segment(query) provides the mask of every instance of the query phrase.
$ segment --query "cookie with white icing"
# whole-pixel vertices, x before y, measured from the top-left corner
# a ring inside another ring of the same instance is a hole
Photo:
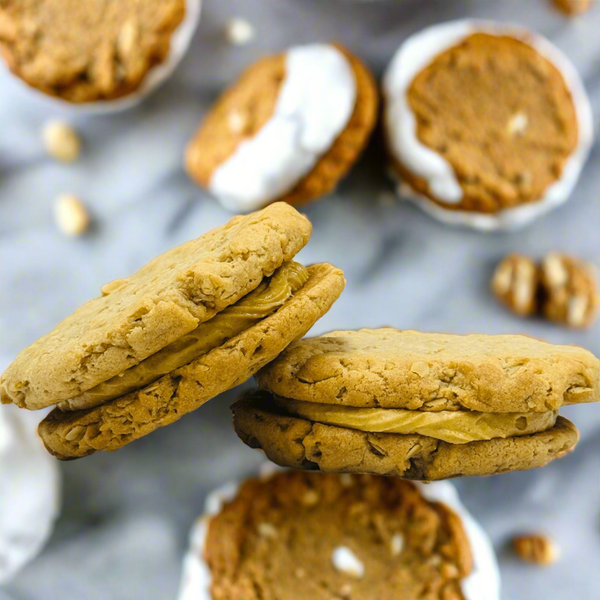
[[[368,140],[377,118],[378,92],[372,76],[364,64],[342,47],[334,44],[312,44],[290,48],[284,53],[263,58],[246,70],[235,84],[223,94],[205,118],[188,146],[185,159],[187,171],[192,179],[213,193],[226,208],[235,212],[248,212],[280,199],[295,205],[306,203],[331,191],[359,157]]]
[[[524,336],[449,335],[382,328],[377,330],[341,331],[297,341],[255,375],[261,389],[248,391],[233,405],[235,431],[248,446],[262,449],[270,460],[282,466],[333,473],[369,473],[418,480],[436,480],[462,476],[481,476],[539,467],[573,449],[579,439],[576,427],[557,413],[561,406],[600,400],[600,361],[589,352],[575,346],[557,346]]]
[[[571,62],[547,40],[522,28],[485,21],[456,21],[428,28],[405,41],[392,59],[384,77],[385,129],[392,174],[398,179],[400,195],[412,200],[429,213],[446,223],[486,230],[507,229],[522,226],[566,201],[574,188],[592,143],[593,127],[590,105],[580,78]]]
[[[231,484],[211,494],[207,499],[205,513],[192,530],[190,550],[185,559],[179,600],[256,600],[260,598],[313,599],[348,598],[358,600],[394,598],[409,600],[499,600],[500,576],[493,548],[487,535],[462,505],[453,486],[445,481],[425,486],[395,479],[370,476],[336,476],[285,471],[263,479],[251,479],[239,486]]]

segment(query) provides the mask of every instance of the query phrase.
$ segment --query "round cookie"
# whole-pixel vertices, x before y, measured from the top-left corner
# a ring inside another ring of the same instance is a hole
[[[385,128],[393,175],[401,181],[399,192],[441,221],[486,230],[513,228],[524,225],[567,200],[577,181],[593,140],[593,124],[590,104],[581,81],[571,62],[547,40],[526,30],[491,22],[469,20],[452,22],[428,28],[405,41],[391,62],[384,77]]]
[[[247,380],[259,369],[275,358],[287,345],[306,334],[318,319],[326,313],[342,292],[345,282],[342,271],[328,264],[308,266],[309,279],[306,284],[286,301],[276,312],[188,364],[166,375],[141,389],[87,410],[63,411],[55,409],[39,424],[38,431],[48,451],[60,459],[80,458],[101,450],[114,451],[129,443],[177,420],[219,394]]]
[[[337,476],[291,472],[285,472],[246,481],[242,486],[230,484],[208,496],[204,515],[192,530],[190,551],[186,556],[179,600],[216,600],[234,597],[243,600],[281,596],[290,600],[312,597],[316,600],[351,597],[360,600],[371,598],[435,599],[498,600],[500,583],[498,567],[490,540],[462,505],[454,488],[446,481],[425,486],[395,479],[366,476]]]
[[[211,191],[226,208],[238,212],[247,212],[277,200],[297,205],[311,201],[331,191],[346,174],[366,145],[377,118],[378,106],[378,91],[372,75],[360,61],[341,46],[329,44],[314,44],[291,48],[285,53],[264,58],[250,67],[230,89],[225,92],[205,118],[187,148],[185,160],[187,172],[194,181]]]
[[[117,3],[106,0],[79,2],[75,0],[52,0],[26,1],[6,0],[0,8],[0,49],[9,68],[19,79],[46,95],[53,96],[74,104],[102,102],[123,98],[119,105],[124,107],[124,96],[130,100],[154,88],[170,74],[183,56],[195,29],[200,13],[200,0],[125,0]]]
[[[285,262],[291,260],[308,241],[312,228],[308,220],[287,204],[276,204],[258,213],[232,219],[229,223],[169,251],[153,260],[130,277],[103,286],[101,296],[86,303],[64,320],[52,331],[21,352],[0,378],[0,397],[3,403],[12,402],[23,408],[40,409],[74,397],[119,374],[166,347],[250,292]]]
[[[367,473],[425,481],[433,481],[464,476],[485,476],[540,467],[572,450],[578,441],[579,435],[574,425],[564,417],[558,417],[553,428],[531,435],[471,442],[464,444],[453,444],[420,435],[401,435],[390,433],[371,433],[317,423],[286,415],[267,392],[256,390],[247,393],[233,406],[235,430],[242,441],[251,447],[262,449],[270,460],[282,466],[308,470],[318,470],[328,473]]]

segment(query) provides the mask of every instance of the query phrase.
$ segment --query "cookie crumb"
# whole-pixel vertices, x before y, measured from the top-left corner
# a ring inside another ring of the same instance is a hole
[[[340,480],[341,484],[345,487],[351,487],[353,484],[353,479],[352,475],[347,473],[344,473],[340,475]]]
[[[319,501],[319,495],[316,491],[312,490],[308,490],[303,496],[302,501],[305,506],[315,506]]]
[[[48,154],[52,157],[62,162],[72,162],[78,159],[80,155],[81,145],[80,139],[74,128],[69,124],[63,121],[57,120],[50,120],[43,126],[42,136],[45,148]]]
[[[81,235],[88,229],[90,222],[90,217],[83,203],[77,196],[70,194],[63,194],[58,197],[54,208],[55,216],[55,220],[60,231],[69,236],[77,236]]]
[[[255,31],[250,22],[242,18],[233,18],[225,25],[224,32],[226,38],[229,43],[233,45],[245,45],[255,38]]]
[[[350,549],[344,546],[341,546],[334,549],[332,556],[332,562],[335,569],[346,574],[356,578],[360,578],[364,577],[364,565]]]
[[[547,566],[557,561],[560,555],[559,547],[551,538],[543,534],[533,534],[529,535],[523,535],[514,537],[512,543],[515,551],[519,557],[525,561],[542,566]]]

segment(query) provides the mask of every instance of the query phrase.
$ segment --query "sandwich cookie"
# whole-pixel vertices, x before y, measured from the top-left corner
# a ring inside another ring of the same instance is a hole
[[[542,466],[575,446],[579,433],[571,422],[557,415],[560,406],[599,400],[600,363],[589,351],[576,347],[551,345],[525,336],[445,335],[382,328],[375,330],[343,331],[297,342],[256,375],[260,390],[249,391],[233,407],[235,429],[241,439],[251,447],[262,448],[273,463],[300,469],[317,469],[331,473],[371,473],[420,480],[436,480],[461,476],[488,475]]]
[[[256,600],[260,598],[313,599],[350,598],[357,600],[402,598],[406,600],[499,600],[500,577],[494,551],[488,537],[463,506],[453,486],[446,481],[426,485],[367,475],[324,475],[297,472],[277,473],[268,478],[248,480],[240,486],[230,485],[211,494],[206,501],[205,513],[192,530],[190,551],[186,556],[179,600]]]
[[[295,254],[307,243],[312,229],[308,220],[287,204],[280,203],[248,216],[234,218],[227,224],[158,257],[129,278],[113,282],[102,288],[102,296],[85,304],[45,336],[23,351],[0,378],[0,399],[31,410],[58,405],[41,423],[38,430],[48,450],[60,459],[83,457],[99,450],[113,450],[174,421],[224,391],[248,379],[257,370],[276,357],[289,343],[303,336],[337,299],[345,284],[342,271],[326,263],[305,267],[293,261]]]
[[[11,72],[32,91],[58,104],[91,112],[106,112],[124,109],[138,102],[167,79],[186,53],[200,18],[201,0],[95,0],[84,2],[77,0],[6,0],[0,4],[0,51]]]
[[[593,122],[590,104],[579,75],[570,61],[546,39],[522,28],[485,21],[465,20],[433,26],[409,38],[397,51],[385,74],[383,88],[385,108],[384,123],[393,176],[399,180],[399,194],[414,201],[427,212],[443,222],[486,230],[509,229],[525,225],[567,200],[577,181],[593,140]]]
[[[306,203],[331,191],[355,162],[366,144],[376,121],[378,109],[378,91],[372,75],[362,63],[341,46],[330,44],[313,44],[291,48],[283,54],[266,57],[250,67],[231,88],[224,93],[206,117],[188,146],[185,159],[187,171],[193,180],[213,193],[223,206],[234,212],[249,212],[277,200],[282,200],[294,205]]]

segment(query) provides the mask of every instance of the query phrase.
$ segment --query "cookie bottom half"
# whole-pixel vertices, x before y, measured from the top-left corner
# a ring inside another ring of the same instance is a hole
[[[467,476],[485,476],[540,467],[574,448],[580,435],[573,424],[563,417],[558,417],[554,426],[542,432],[524,436],[473,442],[457,445],[416,434],[371,433],[312,422],[308,420],[284,415],[275,408],[270,393],[258,390],[247,392],[233,407],[235,430],[242,441],[251,447],[262,449],[270,460],[282,466],[308,470],[318,470],[328,473],[366,473],[402,477],[407,479],[428,481]]]

